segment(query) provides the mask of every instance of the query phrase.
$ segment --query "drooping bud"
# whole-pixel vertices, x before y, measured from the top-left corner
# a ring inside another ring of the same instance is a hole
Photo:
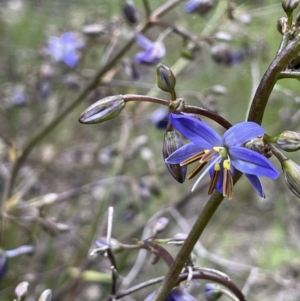
[[[157,219],[153,222],[152,227],[152,233],[154,236],[161,232],[165,230],[168,225],[169,221],[169,219],[165,217],[161,217]]]
[[[282,17],[278,19],[277,22],[277,23],[276,27],[278,32],[282,35],[286,33],[288,27],[287,26],[287,19],[286,17]]]
[[[296,151],[300,149],[300,133],[291,131],[284,131],[278,136],[276,142],[278,146],[279,147],[283,150],[289,152],[291,152]]]
[[[110,119],[112,119],[119,115],[120,113],[124,108],[126,104],[122,95],[116,95],[112,96],[109,96],[102,99],[96,102],[89,107],[81,114],[79,118],[79,122],[85,124],[89,124],[100,123]]]
[[[290,190],[299,198],[300,198],[300,166],[293,161],[289,159],[288,159],[281,162],[282,167],[285,179],[286,182]]]
[[[296,9],[299,4],[299,0],[282,0],[282,7],[286,14],[288,15],[290,14]]]
[[[222,295],[221,287],[213,283],[208,283],[206,284],[205,285],[205,296],[207,301],[215,301],[219,299]]]
[[[134,1],[129,0],[125,0],[123,5],[122,7],[122,11],[124,16],[126,20],[129,24],[133,25],[137,24],[139,19],[138,15],[137,10],[133,2]]]
[[[162,90],[166,92],[170,92],[174,91],[176,83],[176,78],[173,73],[171,69],[165,66],[166,65],[159,64],[156,69],[156,76],[157,86]]]
[[[29,283],[26,281],[24,281],[20,283],[16,286],[15,291],[15,295],[17,299],[17,301],[21,301],[25,300],[26,296],[27,296]]]
[[[183,146],[183,143],[179,135],[176,130],[172,130],[170,131],[166,131],[166,132],[164,136],[163,151],[163,157],[164,159],[168,158],[171,154],[182,146]],[[183,167],[178,164],[171,164],[165,163],[170,173],[174,178],[174,179],[180,183],[183,183],[185,180],[187,169],[186,165]]]

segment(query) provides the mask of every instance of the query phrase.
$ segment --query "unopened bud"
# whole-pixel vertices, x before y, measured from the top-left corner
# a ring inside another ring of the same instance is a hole
[[[206,284],[205,285],[205,296],[207,301],[215,301],[219,299],[222,295],[222,292],[220,286],[217,285],[212,283],[208,283]]]
[[[162,90],[166,92],[170,92],[174,91],[176,83],[176,78],[173,73],[171,69],[161,64],[159,64],[156,69],[156,74],[157,86]]]
[[[277,145],[283,150],[289,152],[291,152],[296,151],[300,149],[300,133],[291,131],[283,131],[278,137],[276,141]]]
[[[38,300],[39,301],[51,301],[52,299],[52,293],[51,289],[47,289],[43,291]]]
[[[120,113],[124,108],[126,104],[122,95],[113,95],[115,96],[110,96],[102,99],[96,102],[89,107],[81,114],[79,118],[79,122],[85,124],[89,124],[100,123],[110,119],[114,118],[120,114]]]
[[[286,14],[288,15],[292,13],[297,7],[299,3],[299,0],[282,0],[282,7]]]
[[[257,152],[261,154],[264,152],[264,148],[265,146],[263,141],[262,138],[257,138],[258,137],[251,139],[251,140],[246,143],[245,142],[245,147],[252,150]]]
[[[286,17],[282,17],[277,20],[277,25],[276,25],[278,32],[282,35],[286,33],[287,29],[287,19]]]
[[[300,198],[300,166],[293,161],[289,159],[282,161],[282,163],[281,163],[285,179],[286,182],[290,190],[299,198]]]
[[[182,245],[186,239],[188,235],[189,234],[181,233],[176,233],[169,241],[168,243],[171,244],[178,245]]]
[[[123,14],[126,20],[129,24],[134,25],[137,23],[138,23],[139,18],[138,15],[136,8],[133,2],[134,1],[129,0],[125,0],[123,5],[122,8]]]
[[[152,234],[155,235],[165,230],[168,225],[169,221],[169,219],[165,217],[162,217],[157,219],[153,222],[152,227]]]
[[[176,130],[166,131],[164,138],[163,149],[163,157],[164,159],[168,158],[171,154],[182,146],[183,146],[183,143],[179,135]],[[180,183],[183,183],[185,180],[187,170],[187,166],[180,166],[180,164],[170,164],[166,163],[166,166],[171,175],[175,178],[174,179]]]
[[[16,286],[15,291],[15,295],[17,299],[17,301],[20,301],[25,300],[26,296],[27,296],[29,283],[26,281],[24,281],[20,283]]]

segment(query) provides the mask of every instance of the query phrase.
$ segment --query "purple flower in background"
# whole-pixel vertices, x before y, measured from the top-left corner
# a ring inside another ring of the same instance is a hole
[[[208,167],[197,180],[192,189],[193,190],[206,173],[209,171],[211,178],[211,183],[208,192],[210,195],[214,189],[231,199],[233,191],[233,180],[234,168],[245,174],[248,179],[261,198],[265,197],[262,185],[258,176],[265,176],[275,180],[279,176],[279,172],[275,168],[264,156],[252,150],[243,147],[243,144],[256,137],[264,135],[265,131],[260,125],[252,122],[244,122],[236,124],[226,131],[222,138],[210,127],[203,122],[189,116],[181,114],[170,114],[170,121],[176,130],[192,142],[183,146],[169,156],[165,161],[170,164],[178,164],[185,166],[191,163],[198,161],[199,163],[188,177],[190,179],[200,172],[207,163],[209,163]]]
[[[190,0],[186,2],[185,7],[185,11],[188,13],[192,13],[197,12],[201,15],[204,15],[209,12],[214,5],[214,4],[213,0]]]
[[[163,58],[166,52],[165,46],[164,46],[162,42],[158,41],[154,42],[151,41],[143,35],[138,33],[137,35],[136,33],[136,40],[140,47],[144,48],[144,51],[140,52],[137,53],[134,58],[134,61],[141,64],[145,64],[149,65],[156,64]]]
[[[72,32],[67,32],[58,37],[50,37],[47,42],[48,44],[47,51],[52,57],[56,62],[63,62],[70,67],[73,68],[78,64],[79,56],[76,51],[76,50],[84,47],[85,45],[84,41],[76,37],[76,35]]]
[[[173,289],[165,300],[166,301],[199,301],[196,299],[185,291],[186,290],[181,287],[177,287]],[[153,298],[155,294],[155,292],[152,292],[151,294],[147,296],[147,298],[143,301],[151,301]]]

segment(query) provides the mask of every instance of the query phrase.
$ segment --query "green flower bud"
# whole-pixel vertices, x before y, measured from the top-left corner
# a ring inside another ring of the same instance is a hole
[[[285,180],[290,190],[299,198],[300,198],[300,166],[293,161],[289,159],[288,159],[281,162]]]
[[[161,64],[157,65],[156,74],[157,85],[160,89],[166,92],[170,92],[174,91],[176,83],[176,79],[172,71],[167,67]]]
[[[102,99],[96,102],[89,107],[81,114],[79,118],[79,122],[85,124],[89,124],[100,123],[107,120],[114,118],[120,114],[120,113],[124,108],[126,104],[122,95],[113,95],[115,96],[110,96]]]
[[[285,12],[287,15],[292,13],[297,7],[299,4],[299,0],[282,0],[282,7]]]
[[[289,152],[291,152],[296,151],[300,149],[300,133],[295,132],[291,131],[284,131],[278,136],[276,142],[278,146],[279,147],[283,150]]]
[[[138,15],[136,8],[133,2],[134,1],[129,0],[125,0],[123,5],[122,8],[123,14],[125,18],[128,23],[134,25],[137,23],[138,23],[139,18]]]
[[[176,130],[172,130],[170,131],[166,131],[164,138],[163,149],[163,157],[164,159],[168,158],[171,154],[182,146],[183,146],[183,143],[179,135]],[[174,179],[180,183],[183,183],[185,180],[187,168],[186,166],[182,167],[178,164],[170,164],[166,163],[166,166],[171,175],[175,178]]]
[[[286,17],[282,17],[277,20],[277,25],[276,25],[278,32],[282,35],[286,33],[287,29],[287,19]]]

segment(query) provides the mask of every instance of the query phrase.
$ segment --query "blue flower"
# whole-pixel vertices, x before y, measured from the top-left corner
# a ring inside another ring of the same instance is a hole
[[[177,287],[173,289],[172,290],[168,296],[165,300],[166,301],[199,301],[185,291],[182,287]],[[151,301],[153,298],[155,294],[155,292],[152,292],[151,294],[147,296],[147,298],[143,301]]]
[[[84,41],[80,40],[76,36],[73,32],[67,32],[58,37],[50,37],[48,40],[47,52],[49,53],[56,62],[63,62],[70,67],[73,68],[77,65],[79,60],[79,56],[76,51],[76,50],[84,47]]]
[[[214,189],[231,199],[233,191],[233,180],[234,168],[245,174],[248,179],[261,198],[265,197],[262,185],[258,176],[263,176],[275,179],[279,176],[279,172],[275,168],[264,156],[252,150],[243,147],[243,144],[256,137],[264,135],[265,131],[260,125],[252,122],[244,122],[236,124],[226,131],[222,138],[210,127],[203,122],[189,116],[181,114],[170,114],[170,121],[176,130],[192,142],[185,145],[170,155],[166,160],[167,163],[185,166],[198,160],[198,164],[188,177],[190,179],[200,172],[207,163],[209,163],[208,167],[197,180],[192,189],[192,191],[207,172],[209,171],[212,180],[208,192],[210,195]]]
[[[189,0],[185,5],[185,11],[188,13],[192,13],[197,12],[201,15],[204,15],[209,12],[214,5],[213,1],[211,0]]]
[[[139,52],[135,55],[134,61],[141,64],[145,64],[149,65],[156,64],[163,58],[166,52],[165,46],[164,46],[162,42],[159,41],[153,42],[148,39],[143,35],[138,33],[137,35],[136,33],[136,40],[139,46],[140,46],[145,49],[143,50],[145,51]]]

